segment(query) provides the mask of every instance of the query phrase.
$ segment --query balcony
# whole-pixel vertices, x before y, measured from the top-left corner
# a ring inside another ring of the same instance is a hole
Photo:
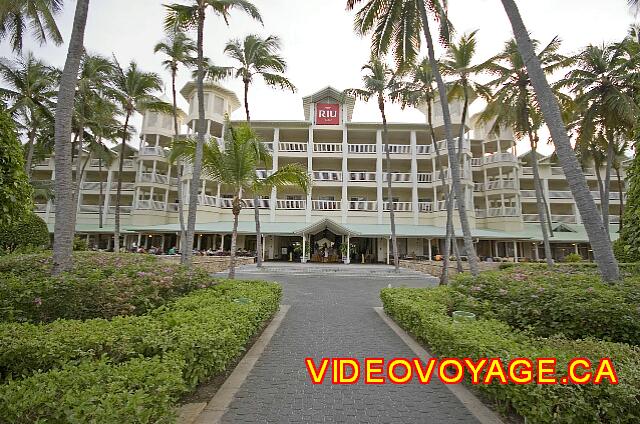
[[[352,211],[360,211],[373,212],[377,211],[377,201],[366,201],[362,200],[364,201],[349,201],[349,210]]]
[[[569,191],[549,191],[548,195],[550,199],[573,199],[573,194]]]
[[[375,182],[376,180],[376,172],[368,172],[365,171],[361,172],[349,172],[349,181],[356,182]]]
[[[395,172],[391,173],[391,181],[395,183],[410,183],[412,182],[411,173],[404,173]],[[388,175],[385,171],[385,173],[383,173],[383,182],[387,183],[388,179]]]
[[[518,211],[517,207],[506,207],[496,207],[490,208],[486,210],[476,210],[476,218],[483,218],[506,217],[511,217],[518,216]]]
[[[280,142],[279,145],[279,151],[282,152],[294,152],[296,153],[307,152],[307,143],[305,142]]]
[[[478,183],[474,184],[474,191],[478,192],[507,189],[514,190],[516,189],[516,181],[508,179],[500,179],[498,180],[490,181],[483,183]]]
[[[481,157],[473,158],[471,160],[471,166],[476,167],[502,162],[511,162],[515,164],[518,162],[517,157],[511,153],[506,152],[502,153],[497,153]]]
[[[354,154],[376,154],[377,150],[376,149],[376,144],[349,144],[349,153]]]
[[[270,199],[258,199],[258,209],[270,209]],[[244,207],[247,208],[253,209],[255,208],[255,204],[254,199],[243,199]]]
[[[142,147],[139,152],[140,157],[141,156],[152,156],[167,157],[168,153],[164,148],[160,147],[152,147],[146,146],[148,147]]]
[[[433,145],[429,144],[427,145],[417,145],[416,148],[416,154],[419,155],[427,155],[433,153],[434,151]]]
[[[412,211],[412,202],[393,202],[394,210],[394,211],[399,212],[408,212]],[[389,202],[384,202],[383,205],[383,209],[385,212],[390,210],[389,205],[390,207]]]
[[[522,190],[520,191],[522,198],[536,198],[536,191],[534,190]]]
[[[340,143],[314,143],[313,146],[313,151],[316,153],[340,153],[343,151],[342,148],[342,144]]]
[[[341,209],[341,202],[332,200],[312,200],[312,209],[320,211],[337,211]]]
[[[198,195],[198,201],[199,205],[209,206],[216,207],[217,205],[217,197],[213,196],[204,195],[200,195],[199,197]]]
[[[142,172],[140,175],[140,182],[145,183],[152,183],[163,184],[168,185],[170,180],[172,185],[176,185],[178,181],[177,178],[171,178],[169,181],[169,177],[166,175],[156,173]]]
[[[100,191],[101,185],[103,192],[107,190],[109,186],[106,182],[85,182],[81,184],[81,190],[88,191]],[[121,182],[121,191],[132,191],[135,187],[135,183],[131,182]],[[111,191],[116,191],[118,183],[113,181],[110,186]]]
[[[306,200],[294,199],[278,199],[276,204],[276,208],[282,210],[302,210],[306,209]]]
[[[433,203],[431,202],[419,202],[418,205],[418,211],[422,213],[428,213],[433,212]]]
[[[431,173],[426,173],[422,172],[424,173],[417,173],[417,177],[418,183],[431,183],[433,180],[433,174]]]
[[[390,144],[389,145],[389,153],[392,154],[405,154],[410,155],[411,153],[411,147],[410,145]],[[384,145],[383,146],[383,153],[386,153],[386,149]]]
[[[144,200],[139,199],[136,205],[136,209],[141,210],[145,210],[164,211],[166,210],[165,203],[164,201]]]
[[[133,208],[132,207],[132,206],[127,205],[129,206],[120,206],[120,213],[123,214],[130,214]],[[109,214],[115,214],[116,207],[114,206],[110,206],[109,209]]]
[[[313,177],[315,181],[322,182],[342,182],[342,172],[338,171],[313,171]]]
[[[523,167],[522,170],[523,175],[533,175],[533,168],[531,167]]]

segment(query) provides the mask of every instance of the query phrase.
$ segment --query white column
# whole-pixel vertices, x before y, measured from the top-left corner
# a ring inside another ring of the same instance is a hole
[[[302,263],[306,263],[307,262],[306,253],[306,234],[303,233],[302,238],[302,254],[301,261]]]
[[[377,186],[376,184],[377,194],[377,212],[378,224],[383,224],[383,210],[384,212],[383,203],[384,202],[383,195],[383,179],[382,162],[383,152],[382,135],[382,131],[378,130],[376,133],[376,178]]]
[[[391,239],[387,238],[386,239],[386,262],[388,266],[390,264],[390,260],[389,243],[390,245],[389,240]]]
[[[197,250],[199,251],[201,250],[202,234],[199,234],[197,237]]]
[[[266,244],[266,237],[263,235],[261,235],[262,239],[262,245],[261,243],[262,249],[261,256],[263,261],[265,260]]]
[[[142,233],[138,233],[137,246],[140,247],[141,243]]]
[[[279,164],[279,128],[275,128],[274,131],[272,149],[273,147],[273,162],[272,160],[273,167],[272,169],[274,172],[278,170]],[[277,189],[274,187],[271,192],[270,203],[270,221],[275,223],[276,219],[277,192]]]
[[[155,147],[158,147],[160,143],[160,135],[158,134],[156,134]]]
[[[430,262],[432,259],[432,240],[430,239],[427,241],[429,242],[428,247],[428,258]]]
[[[574,246],[575,250],[574,248],[576,254],[579,254],[579,250],[578,243],[575,243]]]
[[[537,242],[533,244],[533,247],[535,251],[534,253],[535,255],[535,260],[538,261],[539,261],[539,253],[538,244]]]
[[[348,133],[347,128],[343,129],[342,150],[342,181],[341,208],[342,224],[347,223],[348,217],[348,186],[349,182],[348,161]]]
[[[412,131],[410,136],[411,156],[411,168],[412,190],[412,202],[413,220],[415,225],[418,225],[419,221],[418,200],[418,190],[417,167],[417,143],[416,132]]]
[[[518,253],[518,246],[516,241],[513,241],[514,257],[515,262],[517,263],[519,262]]]
[[[162,234],[161,239],[161,244],[160,248],[163,252],[165,249],[165,234]],[[126,242],[125,245],[126,247]]]
[[[221,206],[221,186],[219,183],[217,186],[216,203],[216,205],[219,209]]]
[[[221,234],[220,243],[220,250],[224,250],[224,242],[225,234]]]
[[[347,248],[346,259],[346,263],[349,264],[350,262],[350,237],[348,234],[346,237]]]
[[[307,172],[311,175],[313,175],[313,144],[314,146],[313,137],[313,126],[310,125],[308,135],[309,138],[307,146]],[[306,222],[311,222],[312,202],[312,190],[311,188],[307,194],[306,209]]]

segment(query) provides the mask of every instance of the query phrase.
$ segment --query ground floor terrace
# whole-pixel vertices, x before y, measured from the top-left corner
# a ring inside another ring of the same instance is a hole
[[[265,261],[280,261],[326,263],[389,263],[393,254],[390,225],[386,224],[343,224],[326,217],[312,224],[301,222],[265,222],[261,224],[262,240],[262,256]],[[523,231],[509,232],[486,229],[473,229],[472,234],[477,253],[481,261],[541,261],[545,259],[540,226],[536,224],[523,224]],[[165,254],[179,252],[184,248],[178,224],[126,227],[121,235],[121,243],[128,251]],[[397,225],[396,230],[399,255],[401,259],[440,260],[444,252],[445,228],[423,225]],[[583,225],[560,224],[554,226],[551,241],[552,254],[555,260],[563,260],[568,254],[577,253],[585,260],[593,260],[593,254]],[[228,255],[231,248],[232,222],[221,221],[209,223],[197,223],[193,249],[198,254],[214,256]],[[88,248],[98,250],[113,250],[113,228],[79,225],[76,229],[78,236],[86,241]],[[238,228],[237,251],[240,256],[256,256],[256,234],[254,221],[241,221]],[[466,256],[460,230],[456,230],[456,239],[461,256]],[[617,225],[610,225],[611,240],[617,239]]]

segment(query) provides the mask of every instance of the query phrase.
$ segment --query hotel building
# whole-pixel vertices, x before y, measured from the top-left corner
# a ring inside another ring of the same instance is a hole
[[[319,260],[318,247],[328,246],[340,259],[373,262],[389,262],[390,234],[383,132],[381,123],[353,122],[354,98],[344,98],[339,90],[328,87],[302,99],[305,119],[301,121],[252,121],[252,125],[273,155],[273,168],[257,170],[263,176],[286,164],[296,163],[306,168],[313,179],[312,190],[306,194],[294,188],[278,189],[261,198],[259,204],[264,241],[262,254],[266,260],[288,260],[292,251],[305,251],[301,246],[311,246],[305,260]],[[109,249],[112,245],[119,160],[123,160],[121,221],[125,246],[156,246],[165,250],[180,245],[179,234],[177,166],[167,159],[173,136],[172,116],[148,111],[143,118],[140,147],[128,145],[123,158],[119,158],[120,147],[114,147],[115,160],[107,164],[91,158],[81,183],[76,232],[93,246]],[[471,117],[466,124],[461,157],[461,170],[469,219],[478,256],[536,260],[544,257],[529,153],[518,156],[512,132],[506,130],[496,137]],[[433,117],[435,141],[425,122],[390,123],[388,135],[399,252],[402,257],[428,258],[442,251],[446,218],[445,194],[451,185],[441,109],[435,104]],[[552,157],[538,156],[544,194],[553,230],[552,245],[556,260],[574,251],[589,259],[591,254],[586,233],[562,170]],[[198,201],[195,249],[229,249],[232,226],[231,200],[234,194],[228,188],[204,176]],[[223,145],[224,117],[241,107],[236,94],[217,84],[207,83],[204,97],[208,135]],[[245,208],[240,215],[238,247],[249,251],[256,250],[253,194],[244,192]],[[194,135],[197,118],[196,84],[190,82],[180,91],[191,107],[180,117],[188,135]],[[625,189],[614,179],[610,188],[610,231],[612,239],[617,238],[621,193]],[[35,166],[33,179],[49,181],[54,178],[54,160],[50,158]],[[55,204],[51,202],[35,205],[38,212],[53,229]],[[600,205],[597,177],[593,168],[586,168],[585,173],[596,202]],[[461,103],[450,104],[456,134],[460,133]],[[181,183],[186,197],[191,183],[191,165],[186,165]],[[461,234],[456,210],[454,223],[461,251]],[[349,246],[349,255],[336,253],[343,243]]]

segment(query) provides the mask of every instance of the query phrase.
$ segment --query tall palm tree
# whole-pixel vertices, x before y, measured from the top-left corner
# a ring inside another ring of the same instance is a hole
[[[586,180],[571,144],[558,102],[547,80],[542,66],[535,53],[534,45],[514,0],[501,0],[512,27],[516,40],[518,48],[523,58],[542,113],[554,143],[559,160],[581,216],[603,280],[610,282],[619,280],[620,276],[618,264],[613,252],[612,245],[587,184]]]
[[[4,82],[4,87],[0,87],[0,97],[7,102],[9,114],[17,121],[21,121],[25,129],[27,139],[25,169],[27,176],[31,175],[36,135],[43,120],[53,120],[53,110],[55,106],[55,98],[57,94],[58,78],[58,71],[34,57],[33,53],[29,53],[24,57],[20,57],[14,61],[10,61],[4,58],[0,59],[0,77]]]
[[[169,31],[165,40],[157,44],[154,48],[154,53],[162,53],[167,57],[162,63],[165,68],[171,72],[173,117],[174,125],[174,141],[178,140],[180,130],[178,122],[177,92],[176,83],[177,73],[180,65],[191,67],[197,64],[197,61],[193,54],[197,52],[197,47],[194,41],[176,27]],[[181,240],[186,240],[186,230],[184,220],[184,196],[182,192],[182,165],[180,161],[176,159],[177,177],[177,186],[179,222],[181,231]],[[185,249],[182,249],[181,261],[184,261],[185,255]]]
[[[601,190],[601,200],[602,218],[605,230],[609,231],[609,196],[612,168],[615,157],[616,146],[633,131],[640,116],[640,109],[635,101],[640,87],[637,76],[638,68],[638,60],[628,56],[623,43],[618,45],[588,46],[576,56],[576,68],[572,69],[559,84],[560,87],[569,87],[574,94],[577,113],[577,143],[588,145],[595,149],[601,145],[604,155],[605,175]],[[600,179],[602,161],[598,161],[595,172]]]
[[[310,185],[310,179],[305,169],[297,164],[289,164],[284,166],[264,179],[259,179],[255,172],[256,164],[271,156],[259,139],[254,131],[247,125],[233,127],[227,122],[224,150],[220,150],[220,146],[214,138],[204,145],[203,154],[203,170],[212,180],[231,188],[233,192],[232,211],[234,218],[231,246],[229,278],[235,278],[237,234],[239,215],[243,207],[242,191],[265,192],[273,187],[296,186],[307,192]],[[190,162],[194,161],[198,142],[190,139],[178,141],[174,147],[180,151],[179,155]]]
[[[436,83],[442,109],[453,188],[458,204],[458,211],[463,235],[465,250],[468,257],[470,270],[473,275],[478,275],[478,262],[467,213],[467,208],[460,179],[460,167],[456,157],[456,150],[446,87],[435,54],[435,47],[430,28],[430,18],[438,22],[439,39],[446,44],[449,42],[451,25],[447,17],[446,2],[438,0],[366,0],[366,4],[360,9],[355,18],[355,31],[363,35],[372,33],[372,53],[379,57],[392,49],[399,68],[405,68],[415,61],[420,49],[423,35],[425,37],[428,53],[428,57]],[[364,0],[347,0],[347,9],[351,10]]]
[[[409,77],[409,81],[404,82],[402,90],[397,93],[402,96],[402,101],[403,107],[407,105],[412,105],[416,107],[426,107],[427,124],[436,155],[436,161],[439,171],[443,195],[447,204],[446,232],[449,233],[449,227],[452,222],[453,209],[448,207],[451,195],[451,191],[448,187],[445,174],[442,170],[444,163],[436,137],[435,130],[433,126],[433,107],[438,95],[435,85],[435,79],[428,59],[425,58],[410,68],[407,72]],[[445,242],[442,271],[440,277],[440,285],[444,285],[448,284],[449,274],[450,248],[450,238],[445,237]],[[451,231],[451,236],[455,237],[454,231]],[[459,260],[459,254],[456,254],[456,259]],[[435,204],[438,199],[434,199]]]
[[[496,89],[487,106],[480,116],[480,122],[488,123],[493,122],[490,132],[498,136],[503,128],[511,128],[517,140],[528,138],[530,143],[531,151],[529,158],[533,173],[538,217],[540,223],[546,262],[548,267],[553,267],[553,260],[549,237],[553,237],[550,217],[548,213],[547,200],[544,194],[540,177],[537,149],[540,138],[539,131],[543,125],[543,120],[525,64],[514,40],[510,40],[505,43],[504,50],[487,62],[485,69],[495,78],[486,85]],[[570,59],[558,53],[561,43],[559,38],[555,38],[537,53],[545,74],[549,75],[566,66],[570,63]],[[562,93],[556,90],[554,94],[558,97],[564,97]],[[533,44],[537,47],[539,43],[535,39]]]
[[[387,186],[387,203],[389,210],[394,265],[397,272],[399,268],[399,261],[396,231],[394,205],[392,193],[392,173],[388,133],[388,128],[385,107],[386,102],[398,97],[397,93],[401,90],[401,86],[397,81],[395,73],[379,58],[375,57],[371,57],[368,63],[363,66],[362,70],[366,72],[362,77],[364,89],[358,89],[353,88],[345,90],[343,94],[353,96],[358,99],[365,101],[374,98],[377,103],[381,115],[383,126],[383,142],[386,158]]]
[[[244,88],[244,104],[247,123],[251,125],[249,102],[249,88],[255,77],[260,75],[268,86],[289,90],[295,92],[296,88],[283,74],[286,70],[286,61],[279,53],[281,46],[280,38],[273,36],[262,38],[257,35],[248,35],[242,41],[237,39],[229,42],[224,50],[227,55],[239,64],[234,67],[217,67],[213,66],[208,69],[208,76],[214,79],[218,79],[227,76],[233,76],[242,80]],[[257,267],[262,267],[262,246],[260,222],[260,205],[258,193],[254,193],[254,214],[256,226],[256,237]],[[257,161],[256,166],[264,165],[263,161]]]
[[[257,8],[248,0],[189,0],[188,5],[178,4],[173,4],[166,6],[169,12],[165,20],[165,31],[177,28],[185,30],[195,28],[197,32],[197,74],[196,83],[198,104],[197,141],[197,146],[194,157],[191,183],[189,189],[189,202],[185,248],[183,250],[183,262],[189,265],[191,261],[197,211],[197,201],[201,178],[203,150],[207,128],[205,117],[204,94],[205,60],[203,51],[204,39],[204,24],[207,10],[212,10],[214,14],[223,18],[227,24],[232,9],[240,9],[257,21],[262,22],[261,16]]]
[[[78,0],[76,4],[73,26],[64,68],[61,76],[55,116],[55,191],[56,205],[55,218],[52,273],[56,275],[71,268],[72,262],[73,241],[75,232],[75,219],[68,219],[74,212],[72,177],[71,167],[72,163],[72,156],[70,140],[73,109],[78,73],[83,50],[84,35],[89,5],[89,0]]]
[[[111,85],[111,94],[118,103],[124,112],[124,125],[121,131],[121,145],[119,155],[118,174],[115,207],[114,251],[119,253],[120,243],[120,211],[122,184],[122,178],[126,149],[126,142],[130,119],[136,113],[140,113],[149,110],[171,113],[172,107],[158,98],[153,94],[160,91],[162,87],[162,79],[155,73],[149,73],[139,70],[138,65],[133,60],[125,70],[114,57],[114,73]]]
[[[13,51],[17,53],[21,53],[23,44],[23,38],[27,30],[30,29],[33,36],[43,45],[49,39],[57,45],[61,44],[63,40],[54,18],[62,9],[63,4],[63,0],[4,0],[0,5],[0,42],[5,38],[9,38]]]

